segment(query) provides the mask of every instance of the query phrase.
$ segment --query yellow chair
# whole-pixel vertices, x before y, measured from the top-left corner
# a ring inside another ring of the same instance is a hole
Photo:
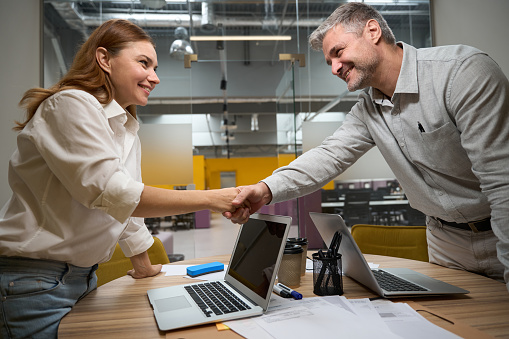
[[[391,226],[377,225],[357,224],[352,226],[351,233],[363,254],[373,254],[397,257],[429,262],[426,234],[426,226]]]
[[[107,262],[99,264],[99,266],[96,272],[98,279],[97,285],[98,287],[108,282],[121,277],[127,274],[127,271],[133,268],[132,264],[129,258],[126,258],[117,242],[112,258]],[[149,248],[148,253],[152,264],[165,264],[169,263],[168,255],[167,254],[160,239],[154,236],[154,244]]]

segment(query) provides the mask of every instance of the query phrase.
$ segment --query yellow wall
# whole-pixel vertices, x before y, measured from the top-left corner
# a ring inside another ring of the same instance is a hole
[[[334,182],[335,181],[330,181],[330,182],[322,187],[323,189],[328,190],[334,190],[335,187]]]
[[[204,156],[200,155],[196,156],[193,156],[193,182],[195,185],[196,190],[204,190],[205,188],[205,160]]]
[[[278,167],[286,166],[287,165],[292,161],[295,159],[295,155],[291,154],[280,154],[278,157]],[[329,190],[333,190],[335,188],[334,181],[330,181],[329,183],[324,186],[323,185],[323,189]]]
[[[296,158],[294,154],[281,154],[279,155],[278,156],[278,167],[286,166],[287,165]]]
[[[238,186],[254,184],[268,176],[278,167],[278,159],[275,157],[261,157],[259,158],[233,158],[227,159],[217,158],[205,159],[205,176],[207,189],[217,189],[221,187],[220,178],[220,172],[236,172],[236,185]]]
[[[220,178],[220,172],[236,172],[236,185],[238,186],[254,184],[272,174],[273,171],[280,167],[287,165],[296,158],[294,154],[282,154],[275,157],[232,158],[228,159],[224,158],[217,158],[205,159],[202,155],[193,156],[193,182],[197,190],[210,189],[217,189],[221,187]],[[325,189],[334,189],[334,182],[332,181],[323,187]],[[158,185],[157,187],[173,189],[174,185]],[[189,183],[182,183],[183,187]]]

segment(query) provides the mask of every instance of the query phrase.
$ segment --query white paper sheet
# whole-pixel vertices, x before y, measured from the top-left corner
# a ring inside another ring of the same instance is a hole
[[[339,335],[346,338],[401,338],[388,330],[387,326],[374,326],[368,320],[356,315],[348,299],[337,296],[307,298],[300,300],[278,298],[276,304],[272,298],[269,309],[264,316],[234,321],[224,323],[233,330],[246,338],[265,338],[288,339],[313,338],[325,335],[335,338]]]
[[[384,328],[373,327],[368,320],[339,307],[333,305],[322,299],[320,304],[295,303],[295,307],[282,309],[272,312],[268,312],[263,316],[254,318],[254,321],[275,338],[287,338],[298,339],[321,338],[332,337],[377,339],[392,338],[401,338]]]
[[[382,300],[380,301],[374,301],[373,304],[375,308],[380,315],[382,319],[388,326],[393,333],[396,333],[405,338],[420,339],[438,338],[443,339],[455,339],[462,338],[428,321],[407,304],[405,303],[394,303]]]
[[[224,324],[232,330],[246,338],[267,339],[271,339],[275,338],[268,333],[251,318],[245,318],[247,319],[242,319],[224,322]],[[296,299],[290,298],[283,298],[278,295],[274,294],[271,297],[269,304],[269,310],[275,310],[292,306],[290,303]]]
[[[165,272],[165,276],[170,276],[187,275],[187,268],[193,265],[164,265],[163,264],[161,272]]]
[[[366,298],[361,299],[350,299],[348,300],[352,308],[356,314],[368,320],[372,326],[379,328],[383,328],[386,330],[390,331],[390,329],[386,323],[383,320],[370,300]]]

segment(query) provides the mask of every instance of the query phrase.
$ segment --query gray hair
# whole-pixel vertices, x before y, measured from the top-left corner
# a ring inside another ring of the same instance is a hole
[[[371,19],[375,20],[379,23],[382,33],[382,37],[386,43],[395,45],[396,41],[393,33],[386,21],[378,11],[372,7],[363,3],[357,2],[351,2],[338,7],[309,37],[309,43],[314,50],[322,51],[323,40],[328,31],[339,24],[348,31],[356,33],[360,37],[366,24]]]

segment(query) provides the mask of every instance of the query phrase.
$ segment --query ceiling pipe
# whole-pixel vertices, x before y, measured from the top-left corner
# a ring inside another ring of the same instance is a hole
[[[202,4],[201,11],[202,15],[201,20],[201,29],[202,31],[210,33],[216,31],[216,26],[215,22],[213,6],[207,1],[203,1]]]
[[[191,21],[201,22],[202,20],[202,15],[198,14],[193,14],[191,20],[189,15],[185,14],[132,14],[126,17],[126,14],[118,13],[108,13],[101,16],[83,16],[83,22],[85,26],[99,26],[105,21],[112,19],[129,19],[142,27],[159,27],[159,28],[180,26],[189,27]],[[216,16],[216,21],[222,23],[223,27],[241,27],[245,26],[256,27],[262,27],[264,23],[261,21],[255,19],[235,18],[230,17]],[[305,19],[303,20],[299,20],[299,27],[316,27],[322,23],[322,19]],[[290,19],[281,20],[281,25],[286,26],[294,26],[296,20]]]
[[[96,15],[91,15],[82,13],[78,5],[74,2],[52,3],[53,6],[71,27],[83,32],[88,27],[95,27],[99,26],[104,22],[111,19],[126,19],[131,20],[142,27],[160,27],[158,28],[170,27],[174,28],[180,26],[189,27],[193,26],[193,22],[197,22],[215,25],[218,21],[225,27],[242,27],[246,26],[255,27],[263,27],[265,22],[254,17],[248,18],[239,18],[228,16],[219,16],[213,13],[212,6],[207,2],[202,2],[202,14],[192,14],[189,0],[187,0],[189,14],[184,14],[162,13],[158,10],[149,10],[142,13],[129,12],[129,8],[125,8],[125,13],[120,12],[116,13],[104,13],[104,8]],[[407,10],[384,10],[379,12],[383,15],[399,15],[406,16],[410,15],[415,16],[422,15],[429,16],[429,12],[424,10],[417,11]],[[298,27],[318,27],[323,21],[322,17],[315,18],[299,18],[298,23]],[[279,27],[295,27],[295,18],[282,18],[279,23]]]

